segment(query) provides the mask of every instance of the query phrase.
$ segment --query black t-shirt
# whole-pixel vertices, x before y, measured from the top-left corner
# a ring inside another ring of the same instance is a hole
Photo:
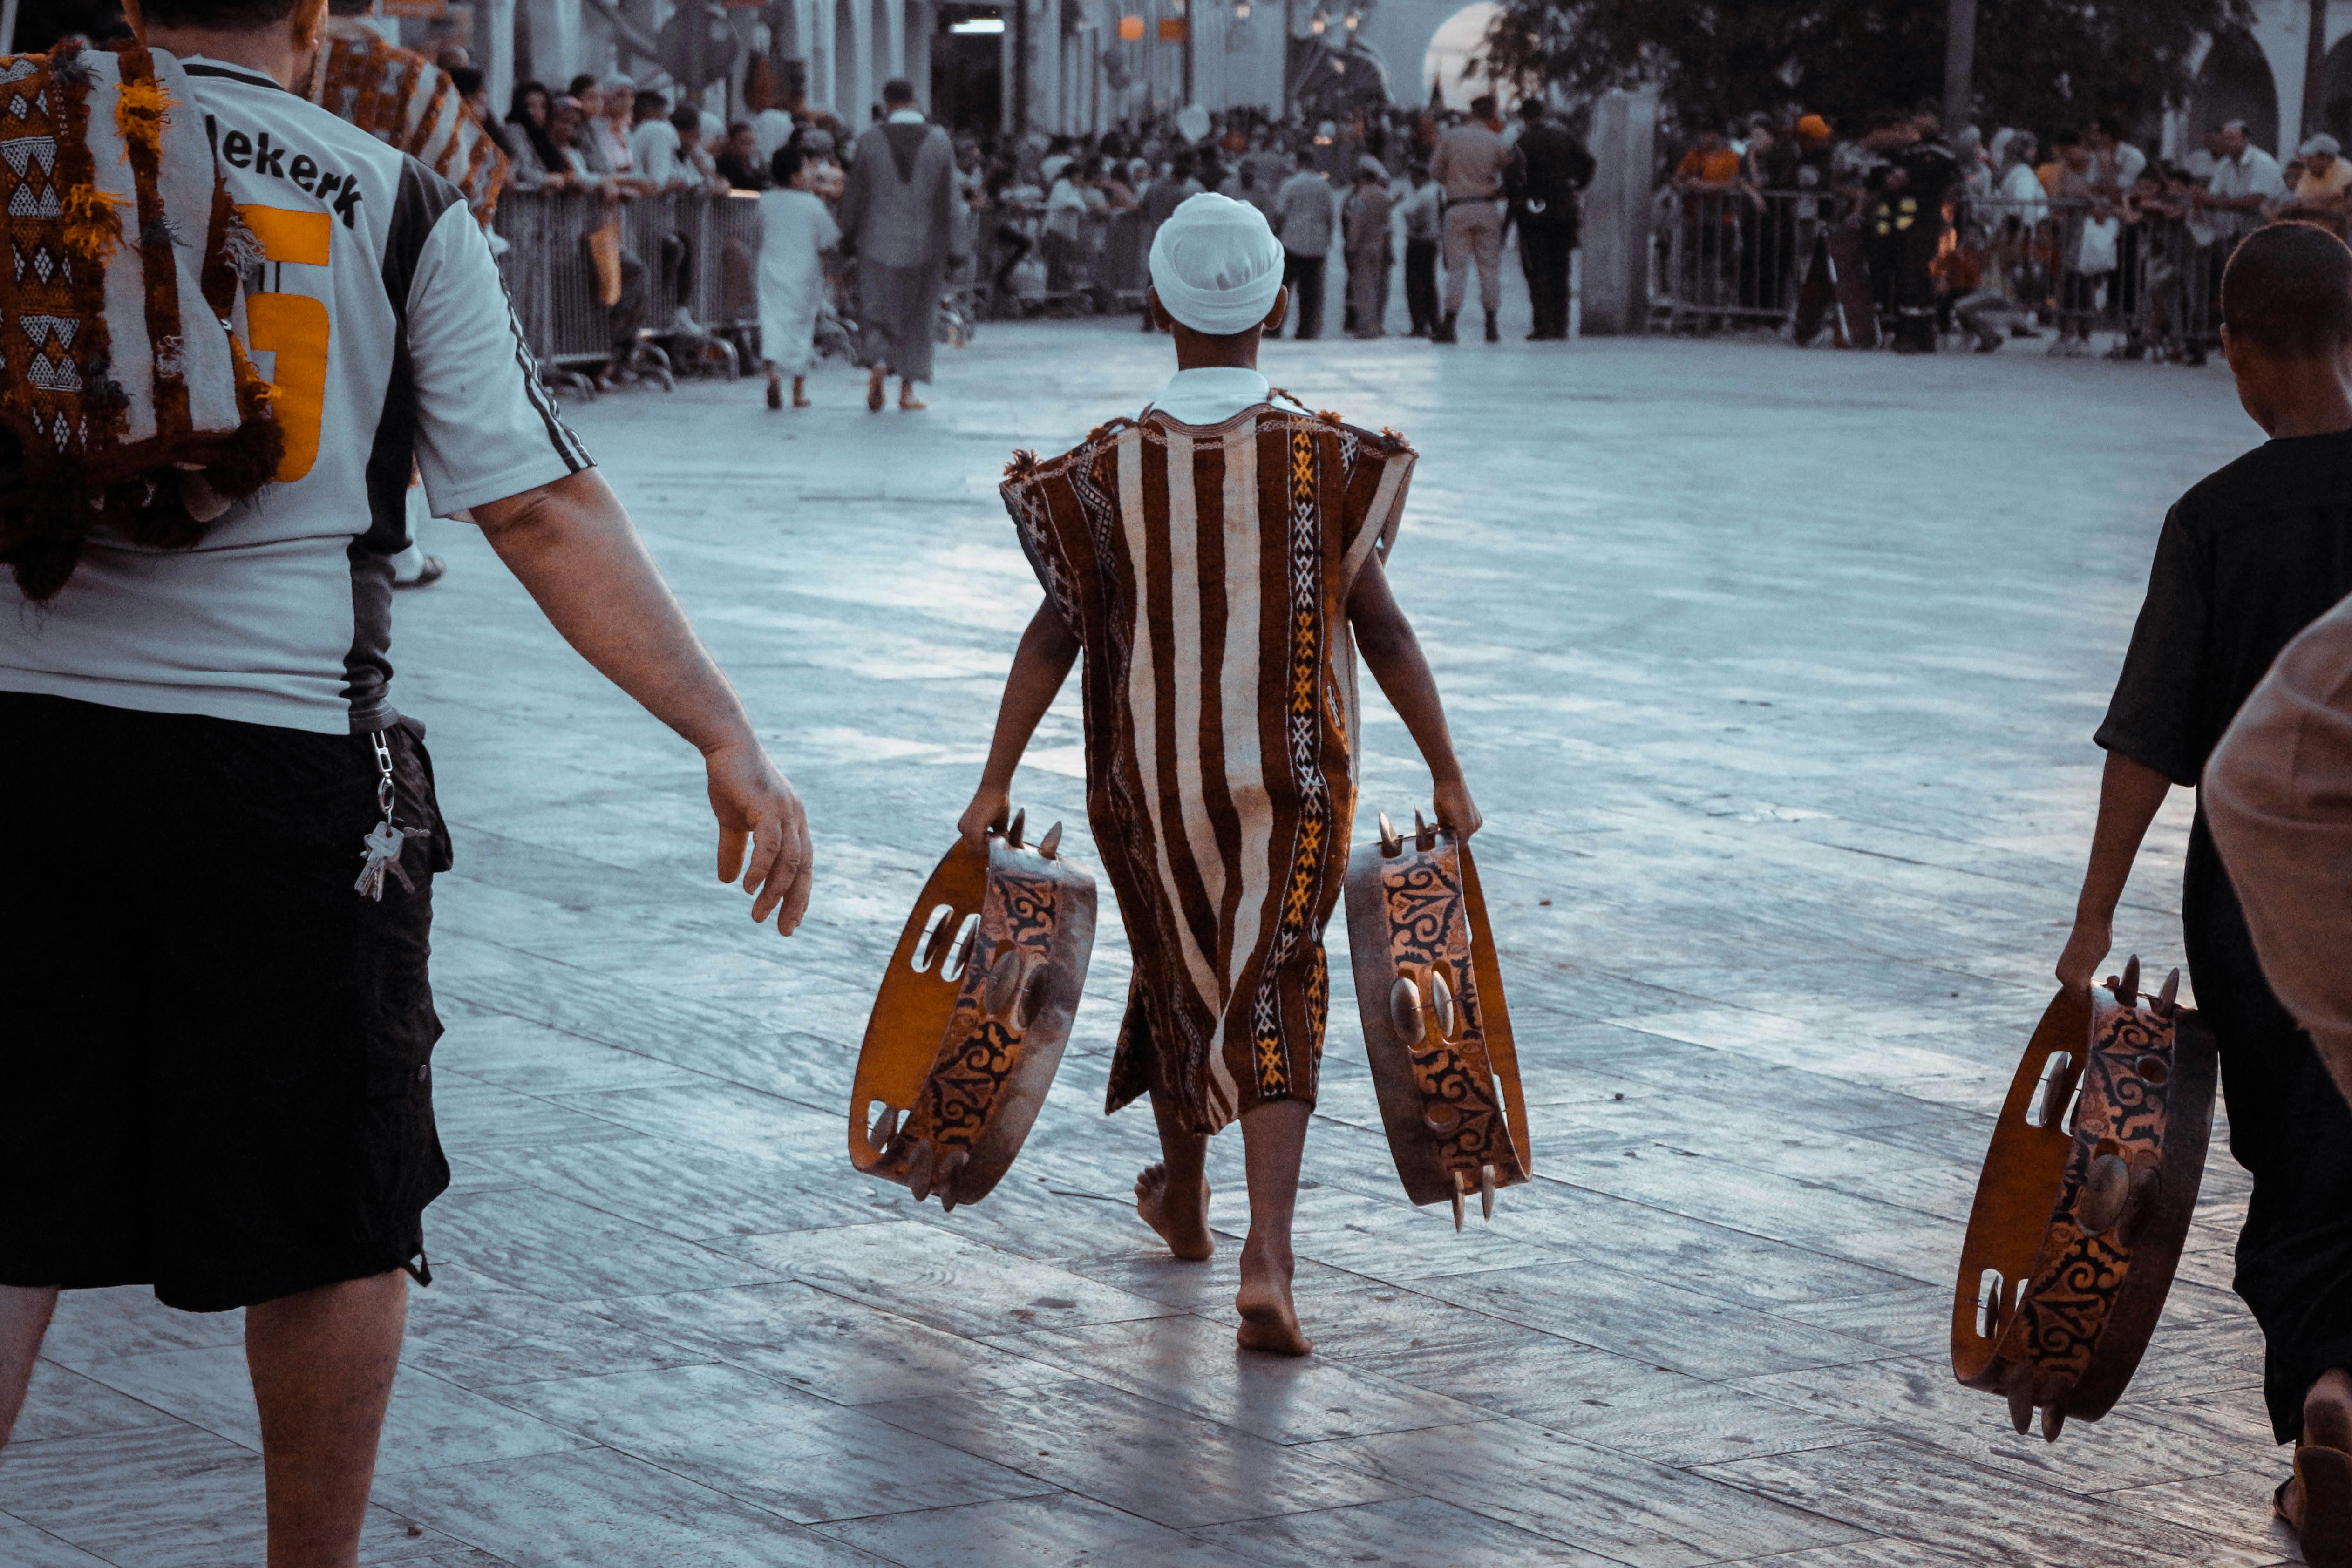
[[[2352,433],[2273,440],[2202,480],[2176,503],[2162,527],[2146,597],[2108,712],[2095,740],[2191,788],[2227,726],[2287,642],[2352,591]]]

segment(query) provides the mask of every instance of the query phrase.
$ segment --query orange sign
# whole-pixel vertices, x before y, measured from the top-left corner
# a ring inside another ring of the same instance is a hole
[[[1187,37],[1188,22],[1181,17],[1160,18],[1158,25],[1159,38],[1163,42],[1175,43],[1183,42]]]
[[[1142,40],[1145,36],[1145,20],[1139,16],[1121,16],[1117,27],[1119,39],[1131,42]]]

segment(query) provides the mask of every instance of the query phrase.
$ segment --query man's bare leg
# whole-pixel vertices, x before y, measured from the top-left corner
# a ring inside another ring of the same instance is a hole
[[[1299,1356],[1312,1349],[1298,1325],[1291,1289],[1294,1268],[1292,1226],[1310,1106],[1288,1100],[1263,1103],[1241,1117],[1252,1225],[1241,1257],[1241,1282],[1235,1303],[1242,1320],[1237,1340],[1242,1347]]]
[[[0,1287],[0,1448],[5,1448],[26,1396],[34,1364],[59,1294],[55,1288]]]
[[[260,1417],[267,1486],[269,1568],[350,1568],[355,1562],[380,1437],[404,1327],[406,1277],[397,1271],[328,1286],[247,1309],[246,1351]]]
[[[1168,1242],[1173,1255],[1183,1260],[1205,1260],[1214,1252],[1214,1239],[1206,1222],[1210,1190],[1204,1173],[1208,1135],[1185,1131],[1176,1117],[1174,1095],[1155,1088],[1150,1097],[1159,1130],[1164,1163],[1146,1167],[1139,1176],[1135,1187],[1138,1214]]]

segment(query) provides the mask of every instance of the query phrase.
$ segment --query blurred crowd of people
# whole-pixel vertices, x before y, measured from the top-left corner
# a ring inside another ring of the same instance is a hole
[[[1856,135],[1843,134],[1824,117],[1795,109],[1700,131],[1662,188],[1658,236],[1671,289],[1706,328],[1742,316],[1789,319],[1801,340],[1832,322],[1849,341],[1890,338],[1898,351],[1932,351],[1943,332],[1964,332],[1985,352],[2013,338],[2052,337],[2052,354],[2089,354],[2092,333],[2105,325],[2119,334],[2113,355],[2200,363],[2213,344],[2221,266],[2245,234],[2282,216],[2315,222],[2342,235],[2352,206],[2352,168],[2333,136],[2312,136],[2286,165],[2251,141],[2242,121],[2221,125],[2177,162],[2151,154],[2111,118],[2046,135],[2023,128],[1945,130],[1940,104],[1873,114]]]
[[[1535,338],[1567,336],[1569,254],[1576,243],[1579,197],[1592,171],[1580,138],[1538,101],[1507,122],[1490,98],[1458,112],[1402,110],[1318,123],[1278,120],[1258,110],[1189,110],[1087,135],[959,132],[954,139],[958,208],[951,301],[974,316],[1009,318],[1061,310],[1138,309],[1150,235],[1189,194],[1212,190],[1260,207],[1285,244],[1295,305],[1289,330],[1310,339],[1324,330],[1327,275],[1336,254],[1348,279],[1341,329],[1363,337],[1381,334],[1400,260],[1411,335],[1450,342],[1474,273],[1492,340],[1505,237],[1516,229],[1537,309]],[[769,108],[747,120],[688,131],[688,114],[612,79],[550,99],[531,83],[519,87],[510,120],[519,127],[562,123],[562,135],[547,135],[565,169],[541,156],[542,182],[567,180],[631,196],[650,174],[637,139],[652,122],[670,123],[685,152],[657,165],[676,189],[680,155],[694,161],[687,183],[716,179],[739,191],[763,191],[779,183],[778,152],[797,151],[804,187],[837,203],[853,138],[835,115]]]

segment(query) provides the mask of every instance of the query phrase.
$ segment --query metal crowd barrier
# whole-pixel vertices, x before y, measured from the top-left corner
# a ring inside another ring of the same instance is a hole
[[[1933,267],[1941,323],[1947,331],[1969,330],[1979,319],[2054,326],[2061,336],[2086,340],[2094,330],[2120,333],[2117,350],[2132,357],[2186,358],[2203,354],[2218,341],[2219,278],[2236,235],[2225,214],[2206,220],[2145,213],[2138,223],[2118,224],[2112,267],[2084,270],[2084,226],[2105,205],[2077,199],[1973,197],[1961,194],[1946,203],[1946,228]],[[1815,191],[1690,191],[1670,188],[1662,193],[1652,260],[1653,314],[1672,330],[1734,324],[1793,329],[1807,273],[1828,253],[1833,231],[1864,276],[1869,296],[1880,314],[1886,314],[1900,238],[1877,234],[1869,210],[1842,214],[1838,196]]]
[[[1001,205],[975,214],[973,286],[982,298],[985,313],[1002,319],[1049,314],[1109,313],[1139,308],[1148,285],[1148,253],[1152,231],[1139,211],[1055,214]]]
[[[591,191],[509,191],[501,197],[494,227],[508,245],[499,265],[526,340],[548,374],[584,390],[585,375],[621,356],[667,379],[681,356],[728,375],[757,365],[759,210],[754,193],[685,192],[610,202]],[[1106,313],[1139,308],[1148,282],[1149,227],[1139,212],[1083,214],[1049,231],[1040,213],[998,207],[975,214],[971,267],[952,278],[945,328],[951,340],[973,312],[999,317]],[[607,276],[599,272],[599,250],[623,297],[617,305],[605,304]]]
[[[592,191],[509,191],[500,201],[493,227],[509,243],[499,265],[526,340],[542,365],[558,371],[606,363],[619,349],[649,354],[666,376],[671,352],[684,350],[732,374],[748,360],[758,319],[754,288],[760,219],[754,193],[681,192],[609,203]],[[604,303],[607,278],[599,272],[599,250],[617,275],[622,298],[616,306]],[[682,307],[698,330],[687,329],[678,319]]]

